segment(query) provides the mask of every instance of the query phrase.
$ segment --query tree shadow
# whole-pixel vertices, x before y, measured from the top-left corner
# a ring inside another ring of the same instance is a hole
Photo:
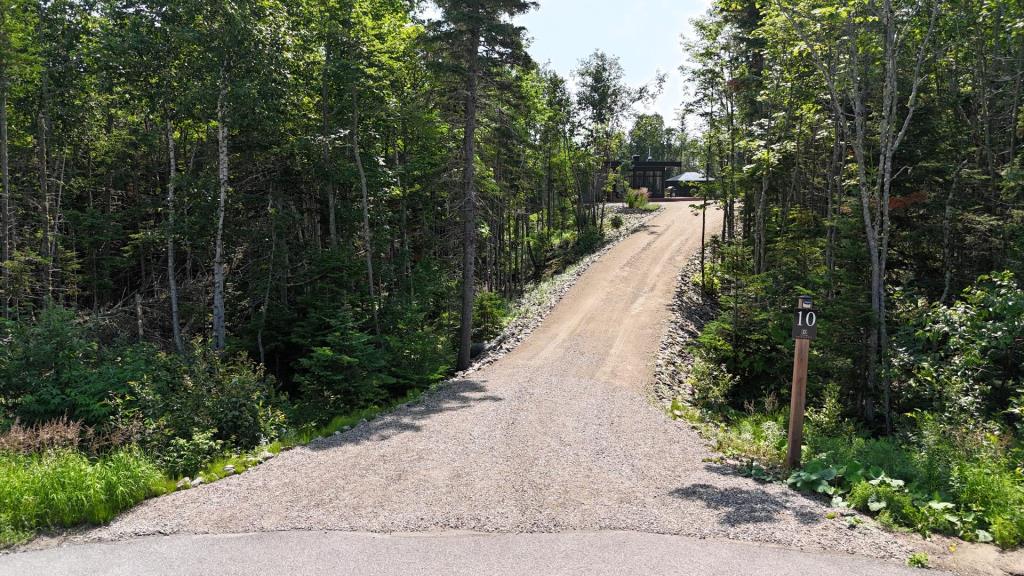
[[[417,401],[398,407],[391,412],[380,416],[370,421],[361,422],[349,430],[310,442],[306,447],[313,450],[329,450],[343,445],[385,441],[402,433],[417,432],[422,429],[421,423],[441,413],[466,409],[480,403],[503,401],[502,397],[487,393],[486,381],[458,380],[445,383],[435,390],[427,393]]]
[[[723,525],[731,527],[754,524],[775,523],[783,514],[792,515],[799,523],[807,525],[818,523],[822,521],[820,504],[798,493],[772,492],[755,485],[751,487],[730,486],[722,487],[704,483],[697,483],[676,489],[670,493],[673,497],[700,502],[710,509],[722,512],[719,521]],[[705,466],[706,469],[720,475],[741,478],[736,471],[726,466],[712,464]]]

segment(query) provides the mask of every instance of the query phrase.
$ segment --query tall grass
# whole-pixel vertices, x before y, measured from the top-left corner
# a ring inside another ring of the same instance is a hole
[[[108,522],[118,513],[149,497],[164,491],[164,479],[158,468],[137,449],[122,449],[93,462],[78,451],[64,449],[29,455],[0,453],[0,545],[16,542],[40,529],[72,526],[83,523],[99,524]]]

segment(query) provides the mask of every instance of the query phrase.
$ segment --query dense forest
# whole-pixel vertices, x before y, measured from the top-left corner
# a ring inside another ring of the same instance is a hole
[[[778,464],[791,363],[790,314],[797,294],[815,295],[822,320],[812,350],[807,469],[795,480],[877,513],[892,524],[1014,546],[1024,541],[1021,431],[1024,402],[1024,166],[1021,160],[1024,5],[1003,0],[718,0],[681,47],[690,94],[678,119],[636,112],[660,92],[664,77],[631,87],[616,56],[597,51],[579,63],[572,82],[531,59],[517,18],[535,5],[525,0],[438,1],[434,11],[404,0],[0,0],[0,142],[2,259],[0,339],[0,449],[32,456],[47,446],[73,444],[82,462],[132,468],[140,481],[100,515],[69,511],[60,522],[100,521],[147,494],[146,474],[190,475],[227,452],[257,449],[293,432],[406,399],[468,365],[483,343],[501,329],[511,303],[531,285],[601,246],[606,227],[604,203],[618,193],[632,155],[676,160],[715,179],[703,188],[707,206],[727,216],[711,244],[701,287],[722,311],[698,339],[687,401],[724,423],[721,445],[751,459],[750,471]],[[41,511],[5,517],[16,495],[0,491],[0,541],[52,521]]]
[[[627,152],[633,105],[657,95],[661,79],[631,87],[617,58],[596,50],[573,72],[581,88],[571,93],[567,79],[531,60],[525,49],[525,31],[511,22],[534,5],[526,1],[441,2],[432,9],[400,0],[178,2],[123,0],[3,0],[0,4],[0,158],[2,162],[2,316],[0,324],[0,449],[28,454],[70,444],[94,459],[131,445],[171,477],[193,474],[224,454],[310,438],[316,429],[380,410],[419,393],[464,367],[503,326],[514,302],[530,284],[557,273],[602,245],[607,228],[623,222],[605,214],[604,201],[621,180],[604,163]],[[35,518],[16,492],[0,493],[0,531],[53,523],[42,508]],[[657,116],[636,122],[633,148],[680,148],[681,134]],[[128,503],[147,494],[142,481]],[[5,461],[11,474],[26,467]],[[4,515],[21,507],[17,522]]]
[[[592,193],[597,166],[621,140],[631,107],[657,87],[627,87],[618,60],[599,51],[578,66],[582,92],[570,95],[565,79],[531,61],[523,48],[524,31],[508,22],[531,6],[526,2],[441,3],[441,18],[423,21],[406,1],[343,2],[4,2],[0,73],[3,173],[3,309],[11,339],[3,360],[5,411],[23,421],[39,421],[62,414],[94,425],[103,422],[110,394],[126,393],[125,358],[138,356],[140,374],[169,354],[185,357],[207,347],[264,371],[307,418],[317,419],[403,394],[468,364],[473,347],[492,327],[472,320],[474,308],[501,308],[530,282],[599,244],[602,227]],[[661,120],[636,134],[663,147],[679,141]]]
[[[694,147],[717,180],[709,193],[728,214],[702,287],[717,298],[722,312],[700,335],[691,379],[696,405],[728,424],[719,445],[749,459],[751,474],[782,461],[793,351],[790,329],[797,295],[813,295],[820,319],[810,361],[810,434],[804,454],[812,461],[789,481],[797,486],[835,494],[891,524],[1014,546],[1024,541],[1021,440],[1024,381],[1024,171],[1019,152],[1024,125],[1020,114],[1024,65],[1024,7],[1019,2],[916,0],[750,2],[719,0],[708,15],[696,22],[697,34],[686,45],[694,64],[686,69],[695,94],[686,109],[703,123],[703,136]]]

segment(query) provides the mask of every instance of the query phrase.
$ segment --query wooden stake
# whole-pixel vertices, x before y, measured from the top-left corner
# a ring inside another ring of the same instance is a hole
[[[816,336],[817,313],[813,309],[813,299],[809,296],[800,296],[797,302],[797,309],[793,333],[795,340],[794,363],[792,379],[792,386],[790,416],[788,436],[788,450],[785,465],[788,470],[794,470],[800,467],[803,436],[810,340]]]
[[[801,463],[801,455],[806,394],[808,364],[810,340],[806,339],[797,339],[795,343],[794,364],[792,382],[792,392],[788,440],[788,452],[786,462],[787,469],[792,470],[799,468]]]

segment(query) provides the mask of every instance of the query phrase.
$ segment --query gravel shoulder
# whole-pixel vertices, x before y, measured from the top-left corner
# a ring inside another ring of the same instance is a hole
[[[420,401],[337,436],[286,452],[249,472],[211,484],[148,501],[106,526],[73,537],[75,541],[115,540],[155,534],[216,534],[303,530],[327,530],[386,533],[460,531],[516,533],[628,531],[757,542],[807,550],[824,550],[903,560],[910,550],[892,535],[868,526],[851,531],[826,518],[828,506],[778,485],[761,485],[710,461],[714,454],[688,425],[668,419],[648,399],[680,269],[699,246],[700,219],[687,203],[672,203],[596,260],[527,339],[505,356],[440,388]],[[708,230],[720,228],[721,213],[708,214]]]

